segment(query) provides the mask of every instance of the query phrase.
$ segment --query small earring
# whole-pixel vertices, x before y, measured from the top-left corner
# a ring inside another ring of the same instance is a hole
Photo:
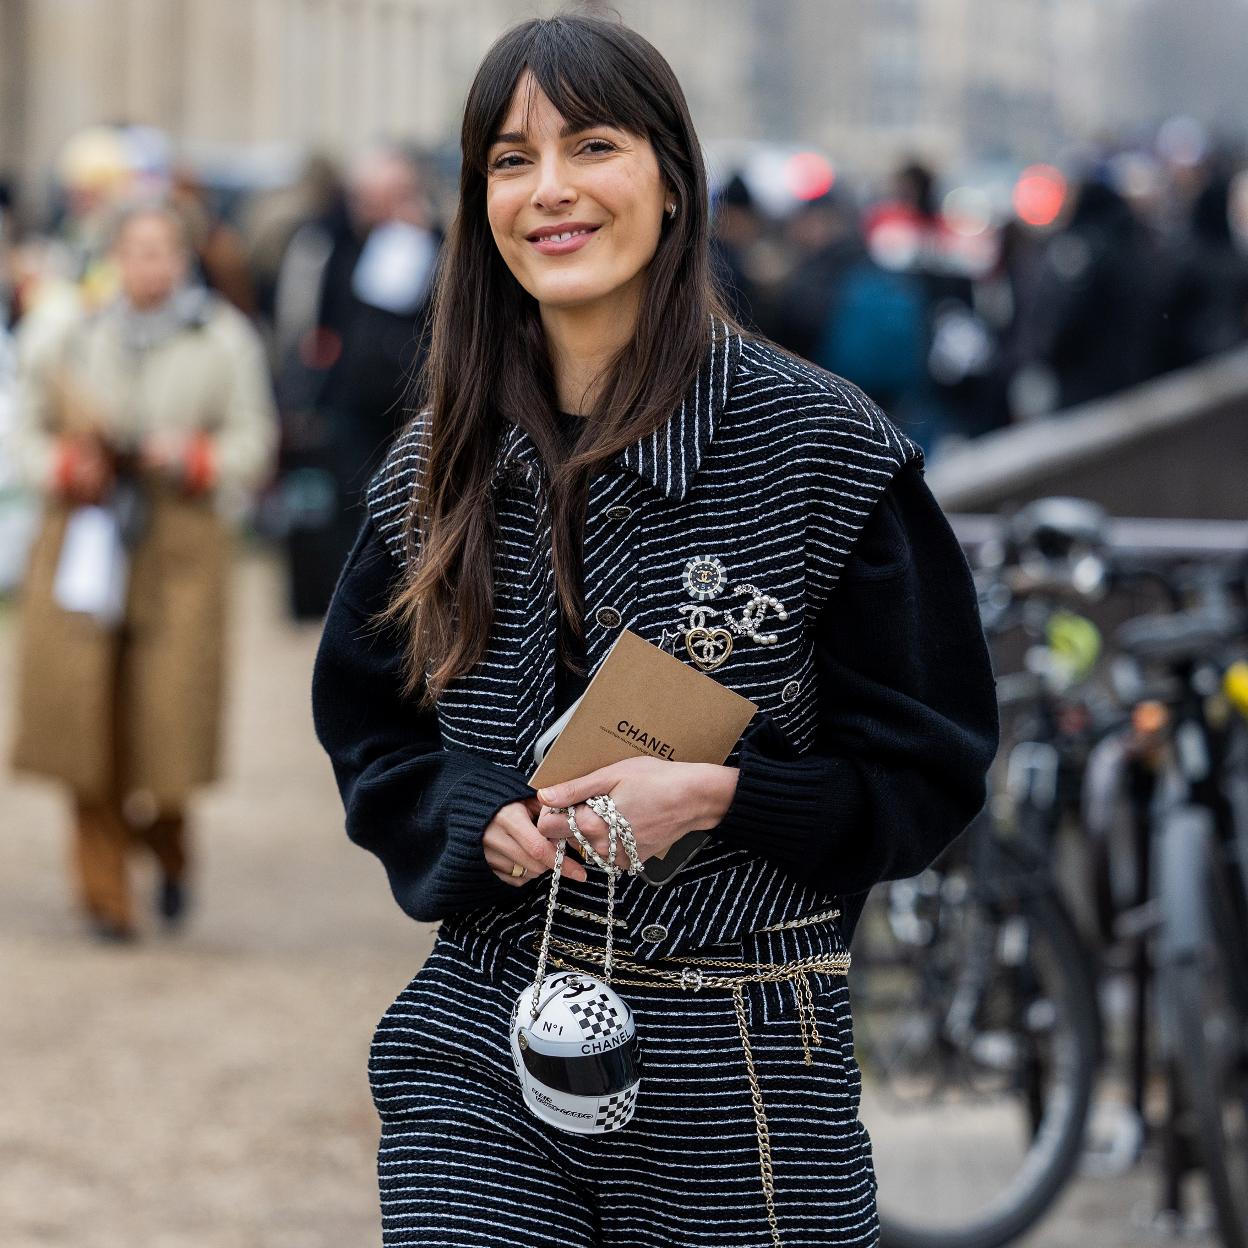
[[[669,217],[674,219],[677,211],[677,205],[674,201],[666,206],[666,212]]]

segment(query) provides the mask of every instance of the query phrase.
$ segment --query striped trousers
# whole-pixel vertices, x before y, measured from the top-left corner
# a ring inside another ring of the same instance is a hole
[[[875,1245],[879,1239],[869,1138],[857,1117],[861,1081],[855,1061],[845,978],[811,974],[812,1004],[820,1041],[805,1064],[797,994],[791,984],[749,984],[746,995],[749,1038],[765,1119],[774,1184],[775,1227],[769,1222],[760,1167],[760,1131],[732,993],[664,987],[619,987],[635,1013],[642,1054],[642,1082],[634,1119],[620,1132],[578,1137],[546,1127],[523,1106],[510,1058],[508,1030],[513,1002],[536,972],[529,940],[500,947],[447,923],[427,962],[381,1018],[370,1049],[370,1084],[382,1124],[378,1163],[384,1247],[477,1248],[749,1248]],[[786,934],[790,954],[843,949],[835,923]],[[698,951],[702,955],[742,957],[743,943]]]

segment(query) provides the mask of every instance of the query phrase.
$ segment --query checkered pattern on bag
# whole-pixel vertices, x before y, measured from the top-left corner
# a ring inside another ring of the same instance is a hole
[[[631,1119],[638,1089],[634,1086],[612,1096],[600,1104],[594,1125],[607,1131],[623,1126]]]
[[[611,1034],[619,1029],[624,1020],[606,993],[600,993],[595,997],[586,1003],[576,1002],[569,1005],[569,1012],[575,1016],[584,1034],[590,1038],[597,1038]]]

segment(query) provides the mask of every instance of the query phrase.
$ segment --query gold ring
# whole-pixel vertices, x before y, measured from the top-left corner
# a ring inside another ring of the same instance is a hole
[[[527,868],[518,863],[513,863],[510,873],[511,878],[520,878],[526,874]]]

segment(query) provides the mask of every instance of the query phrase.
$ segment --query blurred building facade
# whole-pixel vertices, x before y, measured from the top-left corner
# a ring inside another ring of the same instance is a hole
[[[609,7],[650,36],[671,60],[687,91],[700,130],[707,139],[793,139],[821,145],[840,160],[870,172],[904,149],[943,162],[1001,155],[1030,160],[1051,155],[1067,141],[1092,138],[1147,108],[1133,64],[1143,46],[1166,47],[1202,81],[1198,104],[1215,118],[1236,88],[1217,86],[1220,68],[1209,60],[1220,29],[1238,13],[1248,19],[1247,0],[1197,0],[1204,19],[1185,52],[1184,24],[1165,30],[1167,8],[1151,0],[794,0],[618,0]],[[511,21],[568,7],[551,0],[13,0],[0,0],[0,171],[16,172],[34,193],[67,136],[92,122],[118,120],[159,125],[190,152],[285,144],[343,153],[382,135],[430,144],[454,138],[462,99],[473,68],[493,37]]]

